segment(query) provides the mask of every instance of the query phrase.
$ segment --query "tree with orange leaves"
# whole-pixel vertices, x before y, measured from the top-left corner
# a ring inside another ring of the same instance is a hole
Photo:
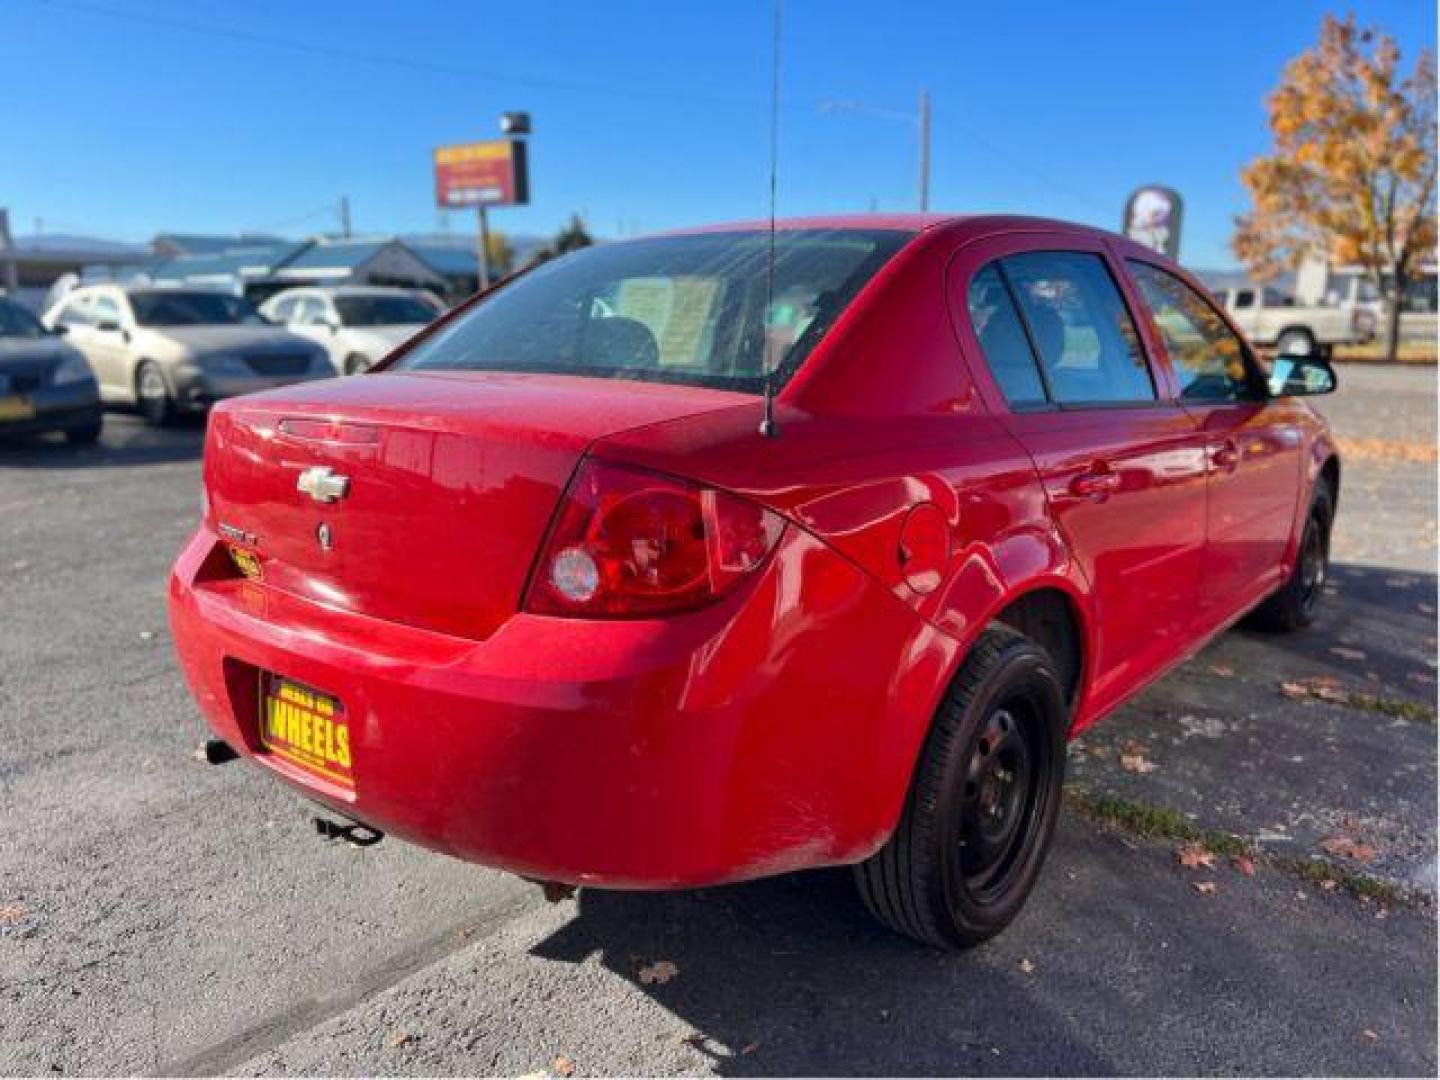
[[[1275,150],[1256,159],[1241,175],[1253,201],[1250,212],[1237,218],[1233,250],[1258,278],[1266,278],[1298,265],[1308,254],[1364,267],[1385,304],[1388,353],[1393,359],[1399,340],[1400,302],[1416,265],[1436,244],[1436,132],[1434,56],[1424,51],[1407,77],[1401,73],[1399,49],[1390,37],[1357,26],[1352,15],[1343,20],[1326,15],[1318,45],[1291,61],[1267,103]]]

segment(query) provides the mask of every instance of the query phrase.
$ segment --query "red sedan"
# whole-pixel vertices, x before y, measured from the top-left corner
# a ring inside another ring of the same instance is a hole
[[[365,377],[296,386],[217,404],[207,433],[204,520],[177,560],[169,592],[174,636],[187,679],[216,736],[350,823],[544,881],[618,888],[692,887],[848,863],[870,908],[894,928],[937,946],[973,945],[1007,924],[1035,884],[1059,809],[1066,742],[1248,613],[1281,630],[1306,625],[1321,592],[1339,483],[1339,460],[1324,423],[1298,397],[1334,389],[1333,371],[1319,358],[1280,358],[1269,373],[1196,280],[1149,249],[1085,227],[1018,217],[868,216],[729,226],[593,247],[525,273],[444,318]]]

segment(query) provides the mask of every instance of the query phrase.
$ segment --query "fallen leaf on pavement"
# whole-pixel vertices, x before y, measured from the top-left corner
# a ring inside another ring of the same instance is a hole
[[[1192,887],[1198,893],[1202,895],[1212,895],[1216,893],[1218,888],[1215,882],[1211,881],[1205,881],[1201,882],[1192,882]]]
[[[1378,1041],[1379,1036],[1376,1032],[1370,1029],[1364,1029],[1361,1034],[1361,1037],[1364,1041],[1373,1043]]]
[[[1332,892],[1338,887],[1338,883],[1333,879],[1326,878],[1319,882],[1319,888],[1325,892]]]
[[[1020,971],[1025,974],[1030,974],[1034,972],[1035,966],[1033,962],[1028,958],[1022,958],[1017,965]]]
[[[1223,678],[1228,678],[1234,676],[1234,669],[1228,665],[1217,664],[1211,666],[1209,670],[1216,675]]]
[[[679,969],[673,962],[666,960],[659,960],[652,963],[640,966],[637,973],[640,982],[644,985],[658,984],[663,985],[679,974]]]
[[[1176,851],[1177,860],[1181,866],[1190,869],[1203,868],[1210,869],[1214,867],[1215,855],[1200,842],[1190,842],[1185,844]]]
[[[1363,660],[1367,658],[1367,654],[1361,650],[1343,646],[1333,646],[1329,651],[1334,655],[1343,659],[1358,661]]]
[[[22,905],[16,904],[9,904],[11,905],[0,906],[0,924],[7,925],[17,923],[25,917],[27,913],[26,909]]]
[[[1122,769],[1129,772],[1140,774],[1147,774],[1155,770],[1156,766],[1140,752],[1130,753],[1122,752],[1119,758],[1119,763]]]
[[[1247,856],[1242,855],[1235,857],[1232,861],[1233,867],[1240,873],[1245,876],[1254,876],[1256,872],[1255,865],[1252,859]]]
[[[1342,836],[1331,836],[1320,841],[1319,848],[1328,854],[1349,859],[1362,863],[1372,861],[1378,853],[1374,847],[1366,843]]]
[[[558,1076],[566,1078],[572,1077],[575,1072],[575,1064],[571,1059],[563,1055],[555,1056],[552,1066],[554,1073]]]
[[[393,1049],[401,1047],[411,1041],[411,1036],[407,1033],[403,1031],[395,1031],[387,1038],[387,1046]]]

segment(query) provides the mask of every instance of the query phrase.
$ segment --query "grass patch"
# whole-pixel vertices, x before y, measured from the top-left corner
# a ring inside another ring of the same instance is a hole
[[[1326,888],[1325,882],[1355,898],[1389,907],[1405,903],[1427,906],[1430,901],[1425,895],[1318,858],[1270,855],[1256,850],[1248,841],[1232,834],[1202,828],[1180,813],[1171,809],[1109,795],[1097,795],[1069,789],[1065,794],[1068,804],[1085,818],[1114,826],[1136,835],[1152,839],[1199,843],[1218,856],[1229,858],[1247,856],[1257,863],[1282,871],[1318,889]]]
[[[1295,856],[1277,856],[1266,859],[1268,864],[1317,888],[1322,888],[1326,882],[1333,882],[1335,887],[1358,899],[1372,901],[1385,906],[1395,906],[1414,898],[1406,890],[1395,884],[1377,879],[1361,872],[1347,870],[1325,860]]]
[[[1088,818],[1117,826],[1135,834],[1149,838],[1202,843],[1209,850],[1217,855],[1229,858],[1253,854],[1251,845],[1241,838],[1228,833],[1203,829],[1182,814],[1171,809],[1108,795],[1095,795],[1071,790],[1066,793],[1071,805]]]
[[[1424,704],[1404,699],[1388,698],[1357,691],[1348,691],[1349,705],[1391,717],[1434,726],[1438,722],[1435,710]]]

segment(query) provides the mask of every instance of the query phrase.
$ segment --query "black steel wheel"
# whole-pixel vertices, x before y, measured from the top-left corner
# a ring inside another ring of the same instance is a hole
[[[1034,886],[1049,847],[1060,804],[1068,710],[1052,657],[1039,645],[1010,628],[996,624],[980,635],[940,708],[918,762],[901,821],[885,846],[856,870],[857,883],[866,904],[879,919],[900,932],[939,948],[974,946],[999,932],[1018,914]]]
[[[1334,495],[1323,481],[1316,489],[1299,544],[1295,565],[1282,587],[1255,610],[1252,621],[1262,628],[1279,632],[1290,632],[1310,625],[1316,615],[1328,575],[1330,537],[1334,511]]]

